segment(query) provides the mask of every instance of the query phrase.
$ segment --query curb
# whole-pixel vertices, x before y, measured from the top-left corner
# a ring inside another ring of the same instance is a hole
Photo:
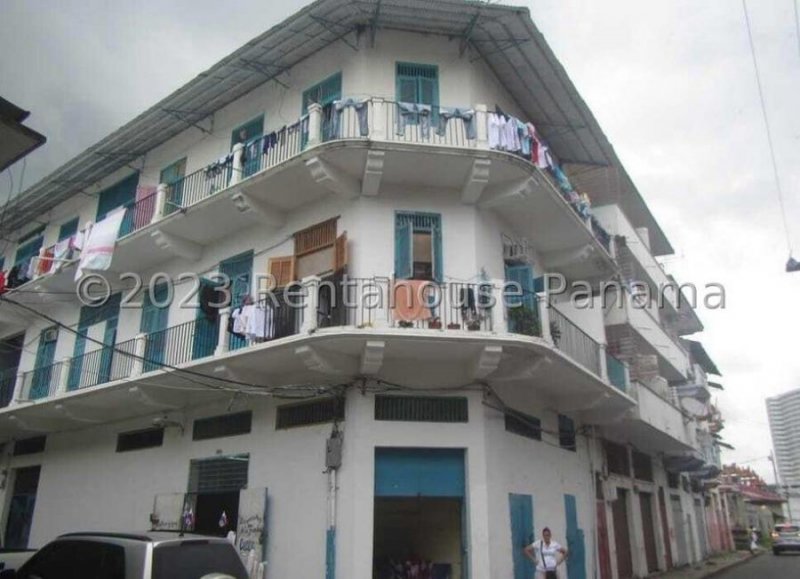
[[[722,573],[747,562],[764,554],[764,551],[760,551],[755,553],[736,561],[734,561],[726,565],[717,568],[713,570],[708,573],[701,576],[704,579],[714,577]]]

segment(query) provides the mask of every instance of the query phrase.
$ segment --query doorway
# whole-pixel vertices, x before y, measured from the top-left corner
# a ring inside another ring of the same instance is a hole
[[[14,469],[14,480],[12,494],[9,504],[5,535],[5,549],[23,549],[27,548],[33,517],[40,473],[40,466]]]
[[[652,499],[652,493],[639,492],[639,496],[640,508],[641,512],[646,562],[648,573],[653,573],[658,570],[658,563],[654,521]]]
[[[428,576],[434,579],[467,579],[469,575],[467,561],[464,451],[460,449],[376,448],[374,514],[373,577],[377,579],[389,576],[399,579]]]
[[[617,572],[619,579],[631,579],[633,576],[633,563],[632,559],[628,512],[628,491],[618,487],[617,494],[617,499],[612,504],[612,514],[616,551]]]
[[[225,536],[230,531],[236,532],[238,525],[239,503],[239,492],[247,486],[249,462],[249,455],[244,454],[191,460],[189,487],[186,502],[194,514],[193,532],[215,536]]]

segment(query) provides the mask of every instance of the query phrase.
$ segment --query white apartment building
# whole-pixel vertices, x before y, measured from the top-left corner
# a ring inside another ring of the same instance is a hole
[[[788,487],[783,489],[781,495],[788,497],[787,515],[795,520],[800,516],[800,388],[772,397],[767,398],[766,402],[774,453],[779,479],[778,484]]]
[[[384,578],[391,563],[426,565],[433,578],[531,577],[533,569],[521,549],[546,526],[571,550],[564,577],[634,577],[699,560],[724,542],[723,506],[709,484],[719,466],[717,436],[708,412],[710,360],[682,337],[703,330],[691,307],[672,296],[661,309],[630,297],[632,280],[657,288],[671,282],[656,259],[672,252],[669,242],[526,9],[459,0],[319,0],[250,42],[14,199],[4,210],[5,267],[14,285],[0,299],[2,391],[0,438],[4,441],[1,530],[4,546],[40,545],[60,533],[78,530],[186,529],[212,534],[235,530],[242,555],[263,564],[268,577]],[[546,273],[589,288],[589,298],[574,301],[543,280]],[[85,293],[106,298],[101,305],[85,305]],[[268,273],[278,289],[262,293]],[[604,304],[603,284],[612,283],[611,298]]]

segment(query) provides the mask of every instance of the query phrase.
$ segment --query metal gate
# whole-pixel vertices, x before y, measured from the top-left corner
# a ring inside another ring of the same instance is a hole
[[[671,569],[673,566],[670,535],[664,491],[663,487],[660,486],[658,494],[659,506],[663,539],[666,565],[667,570]]]
[[[652,573],[658,570],[658,563],[652,502],[652,493],[639,492],[639,496],[643,533],[646,561],[648,573]]]

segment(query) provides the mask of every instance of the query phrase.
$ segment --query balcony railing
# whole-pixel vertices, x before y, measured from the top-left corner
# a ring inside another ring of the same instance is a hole
[[[125,206],[125,214],[122,221],[118,237],[121,238],[142,228],[148,225],[152,222],[156,211],[158,195],[155,192]]]
[[[15,367],[0,370],[0,407],[7,407],[13,398],[14,389],[16,381],[18,368]]]
[[[597,375],[601,375],[600,359],[601,355],[599,343],[593,339],[554,307],[550,307],[549,314],[551,325],[551,334],[553,341],[557,348]]]
[[[55,394],[59,387],[63,370],[63,362],[58,362],[25,372],[22,377],[22,396],[27,399],[31,400],[35,400],[52,396]]]
[[[135,340],[131,339],[111,346],[103,346],[95,350],[73,358],[69,359],[69,371],[66,386],[67,390],[73,390],[86,388],[131,376],[135,354]]]

